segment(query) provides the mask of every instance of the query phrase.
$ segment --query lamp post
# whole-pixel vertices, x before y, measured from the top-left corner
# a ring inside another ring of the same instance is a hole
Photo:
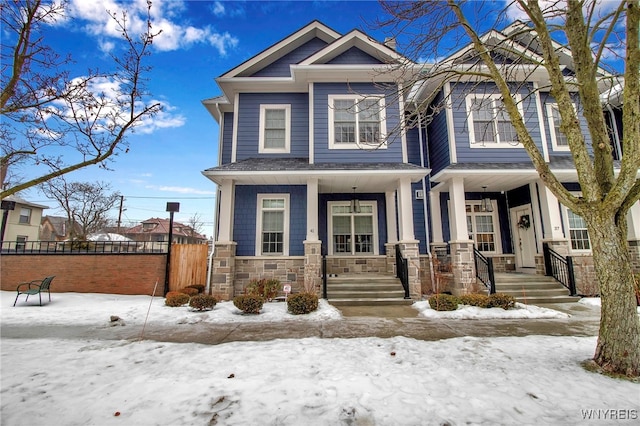
[[[169,239],[168,243],[166,264],[165,281],[164,293],[165,297],[169,290],[169,280],[170,270],[171,254],[171,250],[173,234],[173,227],[174,213],[179,211],[180,204],[176,202],[167,202],[166,209],[170,214],[169,233],[168,237]]]
[[[0,207],[3,211],[3,215],[2,220],[0,232],[0,243],[4,241],[4,236],[9,212],[15,209],[16,202],[8,200],[2,200]]]

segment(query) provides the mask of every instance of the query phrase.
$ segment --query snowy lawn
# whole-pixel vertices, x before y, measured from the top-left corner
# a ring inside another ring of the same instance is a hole
[[[467,337],[428,342],[403,337],[340,339],[283,339],[264,342],[234,342],[214,346],[144,341],[68,340],[45,339],[6,339],[2,340],[1,425],[332,425],[551,424],[574,425],[585,423],[585,417],[600,418],[592,424],[606,424],[613,415],[620,419],[610,424],[636,424],[640,405],[638,385],[583,371],[580,362],[592,358],[596,337],[527,336],[523,337],[481,338]],[[51,303],[42,308],[18,302],[20,307],[12,308],[15,292],[0,292],[2,326],[33,324],[104,325],[110,315],[118,315],[128,323],[142,324],[149,310],[149,322],[169,325],[178,323],[252,321],[341,321],[340,312],[324,302],[313,316],[294,316],[287,314],[283,303],[266,304],[264,313],[256,316],[241,315],[231,303],[219,303],[213,311],[204,314],[191,312],[186,308],[164,308],[162,299],[138,296],[55,293]]]

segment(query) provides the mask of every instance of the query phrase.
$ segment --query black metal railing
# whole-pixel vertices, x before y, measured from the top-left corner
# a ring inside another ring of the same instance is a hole
[[[567,288],[572,296],[577,294],[576,289],[574,269],[573,260],[571,256],[564,257],[549,247],[547,243],[543,243],[543,251],[545,267],[545,273],[547,276],[551,276]]]
[[[396,277],[399,278],[403,286],[405,292],[404,299],[410,299],[409,284],[408,264],[408,260],[404,258],[401,252],[400,245],[396,243],[395,247],[396,261]]]
[[[496,292],[495,279],[493,263],[493,259],[489,257],[485,257],[481,252],[474,247],[474,260],[476,273],[476,277],[486,286],[490,294],[495,294]]]
[[[3,254],[126,254],[167,253],[168,242],[146,242],[124,241],[29,241],[25,242],[17,241],[2,241],[0,244],[0,252]]]
[[[322,255],[322,264],[321,268],[322,268],[321,272],[322,276],[322,297],[326,300],[328,300],[327,283],[327,256],[324,252]]]

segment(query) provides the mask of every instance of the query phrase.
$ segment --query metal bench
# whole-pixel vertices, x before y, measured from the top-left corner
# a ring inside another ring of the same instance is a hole
[[[27,296],[24,302],[28,301],[28,296],[38,294],[39,296],[40,306],[42,306],[42,293],[46,291],[49,296],[49,301],[51,301],[50,291],[50,287],[51,283],[55,276],[49,276],[41,280],[34,280],[30,282],[24,282],[19,284],[17,288],[17,295],[13,306],[15,307],[19,296],[22,294],[26,294]]]

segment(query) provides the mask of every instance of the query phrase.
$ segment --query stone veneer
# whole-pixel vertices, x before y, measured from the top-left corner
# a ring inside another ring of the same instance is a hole
[[[473,242],[451,242],[450,247],[453,278],[453,287],[451,291],[454,295],[462,295],[473,291],[476,281],[476,277],[474,259],[473,246]]]
[[[327,256],[327,274],[331,274],[362,273],[388,273],[388,264],[386,255],[380,255],[378,256],[364,256],[360,257],[342,256]],[[395,251],[393,254],[393,259],[395,259]]]
[[[280,257],[276,258],[258,257],[236,257],[235,264],[234,296],[241,295],[252,280],[258,280],[263,278],[270,279],[274,278],[280,281],[282,285],[288,284],[292,286],[292,292],[299,292],[304,291],[305,269],[305,258],[300,256],[294,257]]]

